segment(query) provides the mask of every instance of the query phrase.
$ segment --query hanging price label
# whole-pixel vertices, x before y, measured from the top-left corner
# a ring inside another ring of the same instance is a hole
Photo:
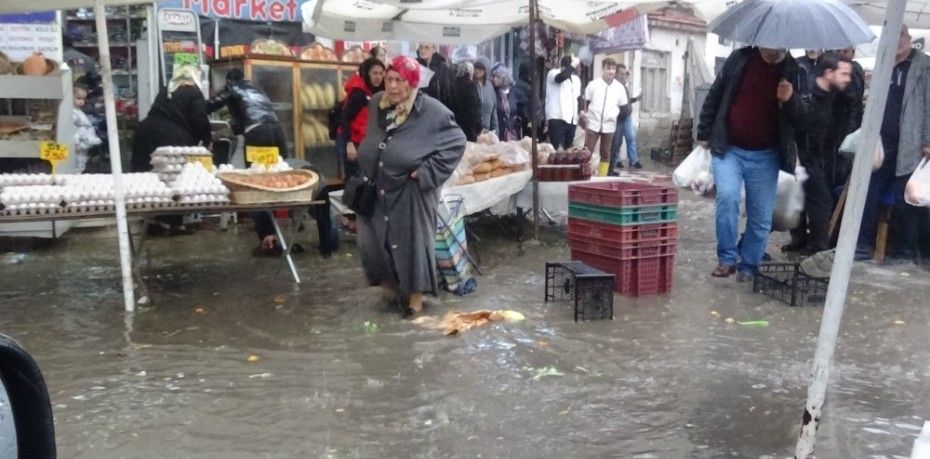
[[[246,159],[251,163],[257,163],[267,167],[275,164],[278,162],[279,148],[275,146],[246,146]]]
[[[54,172],[56,167],[59,162],[67,160],[69,156],[69,150],[67,145],[54,142],[44,141],[46,142],[40,142],[39,149],[39,153],[40,159],[49,161],[52,167],[52,171]]]
[[[214,166],[213,160],[211,156],[188,156],[188,163],[201,163],[207,170],[211,170]]]

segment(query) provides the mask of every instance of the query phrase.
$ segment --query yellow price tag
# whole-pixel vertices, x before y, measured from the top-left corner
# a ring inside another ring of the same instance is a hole
[[[201,163],[207,170],[211,170],[214,166],[214,164],[211,156],[188,156],[188,163]]]
[[[52,167],[52,171],[54,172],[56,167],[59,162],[67,160],[69,156],[69,150],[67,145],[49,141],[40,142],[39,151],[40,155],[40,159],[49,161]]]
[[[248,162],[260,164],[267,167],[275,164],[278,162],[279,148],[275,146],[246,146],[246,158]]]

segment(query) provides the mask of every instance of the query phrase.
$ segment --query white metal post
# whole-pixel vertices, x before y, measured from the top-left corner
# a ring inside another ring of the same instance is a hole
[[[808,392],[799,439],[797,443],[795,457],[805,459],[813,456],[816,432],[820,421],[834,352],[845,304],[851,270],[870,180],[873,157],[878,141],[901,27],[907,0],[888,0],[885,21],[880,38],[868,102],[861,127],[863,135],[857,149],[832,270],[813,364],[812,379]]]
[[[134,311],[134,299],[131,260],[132,255],[130,249],[127,217],[122,180],[122,163],[118,135],[118,129],[115,106],[115,99],[112,75],[106,13],[103,0],[95,0],[94,10],[99,50],[106,118],[111,169],[113,177],[119,250],[120,254],[122,283],[125,311],[130,312]]]

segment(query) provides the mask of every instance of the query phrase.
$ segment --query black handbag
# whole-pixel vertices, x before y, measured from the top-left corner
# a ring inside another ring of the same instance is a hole
[[[385,141],[390,137],[392,130],[385,134],[385,139],[378,146],[378,153],[375,164],[375,170],[372,178],[357,176],[352,176],[346,182],[343,197],[343,201],[350,209],[358,215],[366,217],[370,217],[374,212],[375,205],[378,198],[377,188],[375,183],[380,173],[380,164],[381,155],[386,147]]]

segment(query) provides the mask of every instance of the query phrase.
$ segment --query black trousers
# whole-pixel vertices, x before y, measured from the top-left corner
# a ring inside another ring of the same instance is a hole
[[[253,146],[274,146],[278,147],[280,156],[285,159],[292,157],[288,148],[287,141],[282,127],[280,123],[275,122],[260,125],[255,127],[244,134],[245,144],[246,147]]]
[[[316,199],[324,201],[324,204],[311,206],[309,210],[311,216],[317,223],[318,236],[320,243],[320,251],[323,256],[327,257],[339,248],[338,234],[333,225],[330,210],[330,203],[329,192],[338,187],[330,186],[326,186],[317,194]],[[272,218],[267,212],[257,212],[252,214],[257,235],[260,241],[268,236],[274,236],[275,234]]]
[[[874,249],[882,199],[890,190],[895,198],[892,213],[891,232],[894,236],[893,245],[896,249],[896,255],[906,258],[917,259],[920,234],[919,230],[924,209],[907,204],[904,200],[903,192],[910,175],[896,176],[895,172],[896,162],[892,156],[891,161],[886,157],[885,164],[877,171],[873,172],[867,196],[860,233],[858,240],[858,251],[871,253]]]
[[[548,130],[549,140],[555,149],[570,149],[574,142],[576,128],[576,124],[570,124],[560,119],[550,119],[548,122]]]
[[[835,204],[831,187],[832,180],[828,176],[823,159],[818,158],[802,158],[801,162],[810,177],[804,184],[805,197],[804,210],[801,221],[801,226],[791,231],[793,241],[806,242],[808,248],[817,251],[830,249],[829,224]]]

